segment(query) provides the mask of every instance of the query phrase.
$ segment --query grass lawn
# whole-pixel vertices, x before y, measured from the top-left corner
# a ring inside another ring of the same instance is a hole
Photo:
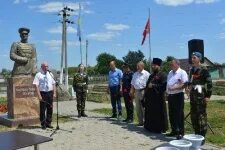
[[[208,122],[215,134],[213,134],[209,128],[206,137],[206,141],[209,143],[223,147],[225,147],[225,101],[210,101],[208,104],[208,110],[207,108],[208,116]],[[105,108],[100,108],[102,109],[97,109],[93,110],[93,112],[102,113],[102,114],[111,115],[111,109]],[[191,125],[186,122],[185,123],[185,133],[193,133],[193,130]],[[189,112],[190,107],[189,103],[185,103],[185,117]],[[125,108],[123,108],[123,116],[125,119],[126,115]],[[134,121],[135,122],[137,122],[137,117],[135,112]],[[187,119],[188,122],[192,122],[190,120],[190,115]]]

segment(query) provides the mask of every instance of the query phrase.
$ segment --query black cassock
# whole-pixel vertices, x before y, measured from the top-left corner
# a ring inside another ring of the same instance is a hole
[[[154,73],[150,75],[146,85],[144,102],[145,112],[145,117],[144,128],[151,132],[157,133],[161,133],[166,131],[168,128],[168,122],[166,105],[164,96],[166,88],[167,80],[167,78],[165,74],[161,72],[154,72]],[[152,88],[150,88],[148,87],[149,83],[152,83]]]

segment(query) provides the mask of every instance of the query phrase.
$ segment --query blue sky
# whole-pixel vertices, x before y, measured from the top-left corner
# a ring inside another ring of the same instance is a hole
[[[89,39],[89,52],[88,65],[96,65],[96,56],[104,51],[114,55],[120,59],[127,54],[128,50],[141,50],[148,59],[149,53],[148,41],[141,47],[142,33],[148,17],[148,8],[151,8],[151,39],[152,57],[159,57],[163,59],[168,55],[180,58],[188,58],[188,53],[187,42],[191,39],[196,38],[203,39],[205,46],[205,56],[214,62],[225,63],[225,0],[133,0],[68,0],[1,0],[0,11],[0,69],[5,68],[12,69],[13,63],[9,58],[9,53],[12,42],[21,40],[17,31],[19,27],[24,26],[29,27],[31,30],[29,38],[29,42],[36,45],[38,57],[38,66],[43,61],[47,60],[52,68],[60,69],[61,37],[61,29],[60,16],[57,16],[58,11],[62,8],[64,4],[76,10],[69,20],[76,21],[79,7],[78,4],[80,1],[82,8],[82,25],[81,27],[83,40]],[[80,62],[80,56],[78,38],[76,34],[77,30],[76,25],[68,25],[68,66],[77,66]],[[85,52],[85,46],[83,43],[83,55]]]

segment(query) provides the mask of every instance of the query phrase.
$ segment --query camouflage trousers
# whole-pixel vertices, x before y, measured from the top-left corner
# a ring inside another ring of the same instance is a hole
[[[202,93],[198,93],[197,91],[193,90],[190,94],[190,106],[191,120],[193,128],[195,132],[195,134],[199,134],[200,135],[205,136],[207,131],[207,116],[206,107],[207,105],[205,101],[204,100],[204,92]]]
[[[85,109],[85,102],[87,97],[87,93],[85,92],[78,92],[76,93],[77,103],[77,110],[80,111],[84,111]]]

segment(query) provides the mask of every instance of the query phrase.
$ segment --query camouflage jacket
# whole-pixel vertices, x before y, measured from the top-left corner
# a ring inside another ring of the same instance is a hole
[[[212,81],[211,76],[208,71],[206,67],[205,66],[201,66],[197,68],[193,67],[190,69],[189,78],[192,86],[199,85],[200,85],[204,86],[205,90],[205,97],[211,98],[210,97],[212,93]]]
[[[74,76],[73,81],[73,87],[76,92],[85,92],[88,88],[88,76],[85,74],[76,73]]]

